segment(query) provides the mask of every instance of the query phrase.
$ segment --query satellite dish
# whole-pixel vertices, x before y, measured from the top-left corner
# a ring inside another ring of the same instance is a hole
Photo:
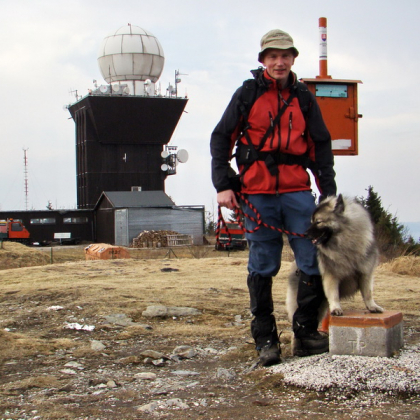
[[[119,92],[121,87],[119,86],[121,85],[115,84],[113,85],[112,86],[112,90],[115,92]]]
[[[169,152],[165,150],[161,152],[161,157],[165,159],[169,156]]]
[[[169,167],[168,166],[167,164],[162,164],[161,166],[161,170],[165,172],[166,171],[167,171]]]
[[[186,163],[188,160],[188,152],[184,149],[182,149],[177,152],[177,160],[181,163]]]
[[[130,92],[130,90],[128,86],[126,86],[123,91],[124,94],[129,94]]]
[[[106,93],[108,90],[108,86],[104,85],[101,85],[99,89],[102,93]]]

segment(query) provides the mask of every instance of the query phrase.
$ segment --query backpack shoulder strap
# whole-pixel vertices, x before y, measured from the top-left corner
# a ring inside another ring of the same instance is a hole
[[[243,117],[245,124],[247,124],[249,112],[253,105],[256,99],[257,89],[257,83],[255,79],[247,79],[243,83],[239,100],[239,107]]]
[[[312,100],[310,92],[306,84],[301,82],[297,82],[297,89],[296,87],[297,96],[302,113],[305,119],[307,119],[307,116],[312,103]]]
[[[244,125],[247,126],[248,122],[248,115],[252,107],[256,100],[257,96],[258,88],[264,85],[263,75],[264,71],[263,67],[258,67],[260,68],[251,71],[253,78],[245,80],[243,83],[238,101],[240,110],[242,114]]]

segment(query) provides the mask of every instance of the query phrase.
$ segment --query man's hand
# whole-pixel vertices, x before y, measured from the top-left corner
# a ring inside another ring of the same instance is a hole
[[[217,194],[217,202],[220,206],[225,207],[226,207],[231,210],[235,210],[234,209],[239,207],[235,194],[232,190],[224,190],[226,191],[222,191]]]

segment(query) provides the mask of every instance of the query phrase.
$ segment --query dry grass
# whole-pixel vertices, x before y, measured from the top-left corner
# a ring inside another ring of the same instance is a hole
[[[420,257],[416,256],[403,256],[394,259],[385,263],[381,264],[380,269],[381,270],[403,275],[407,275],[411,276],[420,277]]]
[[[23,326],[28,335],[9,334],[3,330],[0,334],[0,352],[4,361],[14,353],[24,355],[50,352],[58,348],[79,347],[75,343],[60,337],[59,331],[64,326],[55,324],[55,313],[46,311],[50,305],[62,305],[67,314],[77,320],[81,317],[88,323],[103,323],[103,316],[115,313],[124,313],[136,322],[145,323],[149,321],[142,316],[142,312],[150,305],[181,306],[198,308],[202,314],[190,323],[166,322],[159,325],[160,333],[167,335],[175,335],[182,341],[191,337],[210,338],[215,336],[228,338],[234,330],[228,326],[234,321],[235,314],[244,318],[244,327],[239,329],[244,336],[248,336],[248,322],[250,318],[246,283],[247,269],[247,252],[230,253],[209,250],[208,254],[217,257],[194,258],[191,253],[185,258],[167,258],[84,261],[83,248],[62,248],[54,253],[64,260],[68,254],[70,259],[81,253],[78,261],[51,265],[38,255],[46,257],[41,251],[18,244],[8,243],[0,253],[0,262],[10,261],[10,253],[16,254],[16,264],[29,263],[29,267],[17,269],[5,269],[6,263],[0,273],[0,281],[2,285],[2,303],[14,302],[13,312],[3,311],[0,327],[11,326],[21,331]],[[416,316],[420,315],[418,303],[414,297],[420,293],[420,284],[412,279],[420,276],[420,257],[401,257],[391,262],[382,264],[376,272],[375,299],[383,308],[402,310]],[[281,270],[274,283],[275,313],[286,344],[290,341],[290,326],[287,320],[284,302],[290,262],[284,261]],[[133,326],[120,333],[117,339],[126,340],[139,335],[148,336],[149,332],[140,326]],[[358,294],[353,300],[344,303],[344,308],[365,308],[361,298]],[[42,325],[34,322],[42,318],[49,331],[48,340],[43,339]],[[21,326],[16,324],[19,317],[25,320]],[[32,318],[37,329],[30,328]],[[42,262],[47,265],[34,267]]]
[[[0,249],[0,270],[4,269],[64,263],[67,262],[86,261],[86,257],[84,249],[87,245],[71,246],[37,247],[28,247],[19,243],[5,241]],[[216,251],[214,245],[177,247],[167,248],[126,248],[132,259],[148,260],[155,259],[176,259],[187,258],[191,259],[210,258],[248,257],[248,250],[241,251],[237,250],[231,251]],[[283,261],[291,261],[294,259],[293,254],[286,240],[282,257]]]
[[[105,365],[113,380],[121,369],[134,370],[142,363],[137,351],[146,346],[169,354],[177,345],[186,344],[202,348],[216,346],[229,347],[233,345],[236,349],[221,357],[218,363],[243,367],[256,356],[249,330],[250,313],[247,285],[247,252],[226,253],[204,248],[195,250],[196,254],[207,251],[204,258],[194,257],[189,249],[184,249],[185,258],[166,257],[155,250],[140,250],[131,259],[84,261],[83,247],[62,247],[53,249],[54,256],[66,262],[0,270],[0,365],[9,372],[0,381],[0,400],[6,401],[2,407],[22,406],[22,394],[32,407],[36,406],[42,418],[58,420],[80,418],[140,418],[134,415],[124,417],[115,407],[115,417],[104,417],[103,405],[106,399],[86,391],[89,378],[94,377],[99,368]],[[384,263],[376,272],[374,295],[376,302],[387,310],[403,311],[405,329],[414,331],[409,340],[418,339],[417,327],[420,316],[418,274],[397,274]],[[278,328],[284,332],[281,337],[283,357],[289,357],[291,330],[286,314],[285,303],[287,279],[291,265],[286,254],[281,270],[274,280],[273,293]],[[197,308],[202,314],[191,317],[145,318],[142,314],[147,307],[156,304]],[[260,371],[251,374],[250,381],[258,384],[249,388],[248,394],[279,389],[282,383],[280,375],[267,376]],[[138,401],[142,394],[131,389],[137,383],[130,380],[113,392],[113,398],[121,398],[128,407],[130,399]],[[88,374],[73,375],[70,379],[59,372],[68,360],[82,361]],[[13,244],[16,257],[19,261],[19,250],[31,262],[37,262],[39,253],[49,258],[49,252]],[[113,314],[124,314],[137,324],[125,328],[112,325],[103,317]],[[69,321],[95,326],[95,330],[90,332],[69,330],[64,327]],[[359,293],[353,300],[343,302],[343,309],[365,309]],[[103,341],[107,346],[106,353],[99,356],[91,347],[91,339]],[[415,256],[400,261],[414,273],[419,263]],[[222,390],[211,376],[207,385],[213,386],[212,391],[217,396]],[[8,259],[9,246],[0,251],[0,263]],[[243,414],[250,408],[239,401],[237,411]],[[236,315],[242,315],[242,325],[235,324]],[[76,408],[78,400],[85,402],[84,407]],[[260,418],[278,418],[260,413]],[[242,415],[233,415],[228,418],[249,418]],[[146,252],[159,258],[145,258]],[[51,306],[62,306],[61,310],[51,310]],[[224,413],[219,413],[212,418],[223,418]],[[51,401],[48,392],[53,392],[55,400]],[[150,324],[154,329],[147,330],[144,324]],[[240,387],[251,386],[244,380]],[[203,372],[215,366],[203,366]],[[199,387],[192,391],[201,396]],[[325,418],[341,418],[332,415]],[[286,396],[293,391],[288,388]]]
[[[81,311],[77,307],[82,308],[84,318],[123,312],[136,321],[144,320],[142,313],[148,306],[158,304],[169,306],[197,307],[203,313],[200,317],[200,335],[207,336],[227,333],[225,323],[232,322],[235,315],[239,314],[249,319],[248,302],[248,294],[246,286],[247,266],[247,257],[223,256],[215,258],[155,259],[143,259],[83,261],[0,271],[3,299],[17,301],[22,305],[30,304],[32,318],[44,316],[47,306],[62,305],[76,313]],[[390,263],[384,264],[377,270],[375,293],[377,303],[386,308],[395,306],[394,302],[395,296],[402,296],[408,289],[412,290],[417,287],[410,277],[418,271],[418,257],[406,257],[398,263],[405,266],[405,272],[399,269],[398,282],[393,281],[390,289],[390,280],[395,274],[396,260],[391,268]],[[284,303],[286,286],[290,263],[283,262],[282,269],[274,283],[274,298],[277,303],[276,310],[279,319],[286,319]],[[195,334],[196,324],[176,324],[177,334],[184,337]],[[356,298],[347,304],[363,308],[360,296]],[[174,328],[174,324],[166,323],[161,326],[163,330]],[[16,314],[11,314],[10,318],[3,319],[3,323],[11,322]],[[289,328],[286,320],[283,328]],[[395,293],[402,286],[401,293]],[[173,271],[162,271],[169,268]]]
[[[42,252],[37,251],[33,248],[28,247],[22,244],[13,242],[9,242],[5,241],[7,242],[2,242],[2,246],[0,249],[0,265],[1,269],[17,268],[21,267],[36,266],[48,264],[50,261],[49,256]]]

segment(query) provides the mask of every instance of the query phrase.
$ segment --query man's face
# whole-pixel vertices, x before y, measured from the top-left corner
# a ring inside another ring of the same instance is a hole
[[[281,83],[284,88],[287,81],[291,68],[294,63],[295,58],[291,50],[282,50],[273,48],[266,51],[263,57],[263,64],[266,68],[269,75]]]

